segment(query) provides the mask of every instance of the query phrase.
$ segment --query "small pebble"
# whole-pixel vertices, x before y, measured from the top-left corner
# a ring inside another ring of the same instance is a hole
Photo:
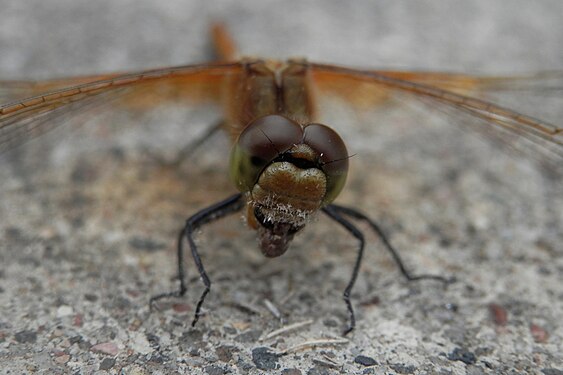
[[[372,366],[377,365],[377,362],[373,358],[361,355],[358,355],[354,360],[354,362],[362,365],[367,367],[368,366]]]
[[[549,337],[549,333],[542,327],[533,323],[530,326],[530,331],[536,343],[546,343]]]
[[[35,343],[37,338],[37,335],[35,331],[21,331],[16,333],[14,337],[17,342],[22,343]]]
[[[467,364],[474,364],[476,361],[476,356],[471,352],[465,349],[459,348],[455,348],[452,352],[447,355],[447,359],[454,361],[460,361]]]
[[[508,313],[506,309],[502,306],[498,304],[494,303],[489,304],[489,310],[493,321],[496,325],[503,326],[505,326],[508,320]]]
[[[116,344],[111,342],[106,342],[104,343],[96,344],[89,349],[93,352],[105,354],[114,356],[118,354],[118,348]]]
[[[70,355],[66,354],[65,354],[58,356],[54,358],[55,363],[59,364],[63,364],[67,363],[70,359]]]
[[[273,370],[278,368],[279,366],[277,362],[279,358],[279,355],[270,351],[267,347],[260,347],[252,350],[252,359],[257,368],[261,370]]]
[[[73,314],[73,312],[74,312],[72,307],[67,305],[61,305],[57,310],[57,318],[60,318],[68,316]]]
[[[108,370],[112,368],[115,364],[115,359],[113,358],[104,358],[101,362],[99,368],[99,370]]]

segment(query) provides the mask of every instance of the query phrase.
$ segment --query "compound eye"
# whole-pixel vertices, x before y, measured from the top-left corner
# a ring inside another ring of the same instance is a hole
[[[327,178],[327,193],[324,200],[325,205],[332,202],[340,192],[344,186],[346,179],[349,165],[348,162],[349,156],[345,144],[339,135],[329,127],[321,124],[308,124],[304,129],[304,134],[303,143],[308,145],[320,155],[320,161],[321,167]]]
[[[250,191],[256,182],[262,170],[277,157],[288,150],[294,145],[300,143],[303,137],[303,129],[299,124],[285,117],[277,115],[269,115],[257,119],[251,122],[241,133],[235,145],[231,154],[230,169],[231,178],[241,192]]]

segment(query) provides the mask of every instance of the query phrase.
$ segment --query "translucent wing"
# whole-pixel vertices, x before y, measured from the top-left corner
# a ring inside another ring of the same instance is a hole
[[[359,109],[366,109],[389,104],[395,95],[419,100],[434,107],[439,107],[449,113],[456,112],[456,116],[466,120],[470,116],[473,121],[457,121],[469,123],[477,130],[482,132],[493,138],[508,143],[510,148],[515,148],[512,143],[524,141],[537,151],[541,152],[542,157],[533,156],[557,167],[561,166],[563,159],[563,128],[546,121],[512,110],[496,102],[501,102],[494,94],[503,91],[523,92],[528,99],[531,93],[562,99],[563,81],[561,72],[525,77],[476,77],[454,74],[358,70],[322,64],[312,64],[312,79],[320,94],[336,96]]]
[[[42,81],[24,80],[0,81],[0,99],[2,103],[12,102],[18,99],[22,99],[73,86],[81,85],[82,84],[114,78],[123,74],[109,74],[103,75],[84,76],[67,78],[43,80]]]
[[[222,102],[224,89],[241,71],[241,64],[205,64],[159,69],[130,74],[117,74],[48,81],[35,83],[29,82],[12,82],[0,83],[0,92],[9,97],[21,97],[0,107],[0,153],[17,146],[58,126],[65,121],[90,109],[107,110],[125,109],[129,111],[144,111],[158,104],[177,103]],[[106,105],[111,102],[111,106]]]
[[[462,112],[473,117],[472,125],[489,137],[513,144],[515,140],[525,140],[560,166],[563,157],[563,132],[561,128],[550,123],[509,109],[492,94],[504,91],[523,92],[529,103],[530,92],[554,96],[560,100],[563,84],[562,73],[553,73],[536,76],[503,78],[475,77],[456,74],[358,70],[322,64],[311,64],[312,79],[316,88],[323,95],[336,96],[358,109],[369,109],[391,103],[393,98],[400,95],[415,99],[450,112],[455,111],[457,119]],[[0,153],[19,145],[58,126],[62,123],[89,110],[105,111],[123,109],[130,111],[145,111],[159,104],[212,102],[220,104],[229,98],[224,98],[229,85],[238,81],[243,69],[240,63],[218,63],[159,69],[130,74],[114,74],[37,82],[0,82],[0,96],[17,99],[0,107]],[[557,82],[550,87],[547,83]],[[539,117],[546,117],[539,111]]]

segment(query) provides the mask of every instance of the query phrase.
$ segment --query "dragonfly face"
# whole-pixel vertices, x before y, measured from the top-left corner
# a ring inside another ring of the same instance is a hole
[[[232,180],[240,191],[247,195],[247,217],[249,225],[259,232],[262,253],[268,257],[277,257],[285,252],[294,234],[304,227],[311,215],[334,200],[343,187],[346,179],[348,168],[348,156],[346,148],[340,136],[329,127],[319,124],[308,124],[303,126],[285,117],[278,115],[270,115],[253,120],[243,131],[236,142],[231,155],[230,166]]]

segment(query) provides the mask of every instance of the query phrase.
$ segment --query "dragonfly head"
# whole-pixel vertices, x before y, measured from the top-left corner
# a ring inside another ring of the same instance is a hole
[[[259,231],[262,252],[268,257],[276,257],[282,255],[287,249],[295,233],[302,229],[316,211],[333,201],[343,188],[348,170],[348,156],[346,148],[342,140],[334,130],[322,124],[308,124],[303,126],[294,121],[280,115],[270,115],[253,120],[240,135],[232,151],[230,168],[232,179],[240,191],[248,194],[248,224]]]

